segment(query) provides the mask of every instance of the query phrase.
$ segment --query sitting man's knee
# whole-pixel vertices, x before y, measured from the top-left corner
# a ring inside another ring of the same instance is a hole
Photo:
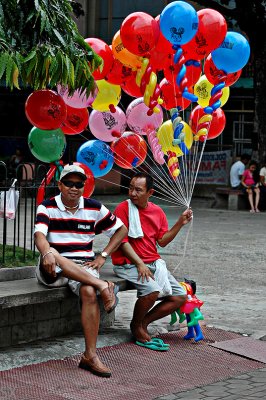
[[[175,302],[177,306],[177,308],[181,307],[186,301],[187,299],[187,295],[180,295],[176,296],[173,296],[175,300]]]
[[[86,301],[95,302],[97,298],[96,291],[94,287],[87,285],[81,285],[80,290],[80,296],[83,301],[86,300]]]

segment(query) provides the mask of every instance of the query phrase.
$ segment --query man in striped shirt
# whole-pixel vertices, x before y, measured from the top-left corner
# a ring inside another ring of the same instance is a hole
[[[34,232],[35,244],[40,253],[40,261],[36,271],[37,278],[43,284],[49,287],[58,286],[64,279],[68,278],[68,285],[74,293],[80,296],[81,302],[81,318],[85,339],[85,351],[80,362],[79,367],[90,371],[98,376],[111,377],[111,370],[101,362],[96,353],[96,344],[99,327],[100,317],[99,307],[97,299],[97,291],[100,295],[106,312],[111,312],[115,307],[117,303],[116,293],[117,289],[113,283],[99,279],[99,270],[104,264],[106,259],[120,244],[127,233],[127,229],[119,218],[114,215],[103,205],[97,201],[82,196],[86,179],[86,175],[83,169],[76,165],[66,165],[61,173],[58,184],[60,195],[45,201],[38,207]],[[103,233],[110,238],[108,243],[100,254],[95,257],[93,250],[93,242],[95,235]]]

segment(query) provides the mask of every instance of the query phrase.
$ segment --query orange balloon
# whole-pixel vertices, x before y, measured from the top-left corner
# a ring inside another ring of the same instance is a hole
[[[128,51],[124,46],[121,39],[120,32],[119,30],[114,36],[112,42],[112,49],[114,57],[120,61],[123,64],[133,69],[134,70],[141,67],[142,63],[140,57]]]

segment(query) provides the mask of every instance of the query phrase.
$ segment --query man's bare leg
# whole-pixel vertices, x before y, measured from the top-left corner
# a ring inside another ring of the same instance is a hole
[[[96,293],[96,290],[92,286],[82,285],[80,289],[80,295],[82,303],[81,310],[81,321],[83,329],[85,340],[85,351],[79,367],[86,369],[89,365],[89,369],[92,373],[95,369],[99,372],[107,374],[111,374],[110,369],[103,364],[96,353],[96,348],[97,338],[99,330],[100,318],[100,311]]]
[[[152,308],[145,316],[142,323],[143,328],[147,331],[147,328],[150,323],[160,319],[170,314],[180,308],[184,303],[187,299],[187,295],[181,295],[177,296],[169,296],[165,298]]]
[[[131,331],[136,340],[142,342],[150,341],[152,339],[148,333],[147,326],[142,325],[146,315],[149,311],[154,305],[158,297],[159,292],[154,292],[148,295],[139,297],[135,304],[132,321],[130,325]]]
[[[102,299],[104,307],[107,313],[110,313],[115,307],[117,303],[116,298],[114,291],[115,287],[114,283],[109,281],[109,282],[99,279],[95,277],[89,273],[82,267],[78,265],[74,262],[62,256],[54,249],[52,249],[56,261],[60,266],[63,271],[63,275],[68,278],[82,283],[83,284],[90,286],[98,290]]]

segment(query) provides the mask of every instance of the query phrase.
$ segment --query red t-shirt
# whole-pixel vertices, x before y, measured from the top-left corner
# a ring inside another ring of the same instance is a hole
[[[157,249],[157,242],[168,230],[168,224],[166,216],[162,209],[158,206],[151,202],[148,202],[148,205],[145,209],[139,208],[139,213],[141,225],[143,231],[144,237],[135,239],[127,237],[122,242],[129,242],[135,251],[145,263],[150,263],[155,261],[160,258]],[[127,228],[129,227],[129,217],[128,202],[124,201],[117,206],[114,212],[115,215],[120,218]],[[112,261],[114,265],[122,265],[127,263],[131,263],[123,254],[121,250],[118,250],[112,254]]]

